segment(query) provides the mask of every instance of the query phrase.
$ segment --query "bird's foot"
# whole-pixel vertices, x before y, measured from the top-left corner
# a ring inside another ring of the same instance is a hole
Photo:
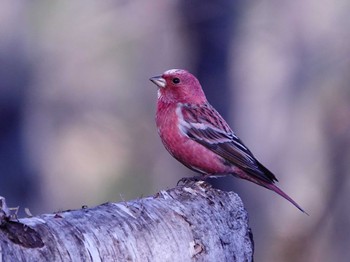
[[[205,177],[198,176],[194,176],[192,177],[184,177],[180,179],[177,183],[177,186],[181,185],[180,184],[184,185],[193,184],[196,182],[205,180]]]

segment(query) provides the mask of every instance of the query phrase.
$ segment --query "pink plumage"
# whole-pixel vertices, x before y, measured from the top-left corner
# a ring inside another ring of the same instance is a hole
[[[237,177],[248,180],[271,190],[285,198],[303,212],[306,213],[298,204],[279,188],[274,184],[278,179],[256,159],[250,151],[234,133],[226,122],[221,116],[208,102],[200,84],[196,77],[185,70],[177,69],[172,69],[167,71],[161,76],[152,77],[150,80],[159,87],[157,104],[156,121],[158,132],[165,147],[172,156],[189,168],[204,175],[204,177],[232,174]]]

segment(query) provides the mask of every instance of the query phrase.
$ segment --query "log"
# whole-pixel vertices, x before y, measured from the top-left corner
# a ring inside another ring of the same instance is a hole
[[[248,225],[248,216],[238,195],[232,192],[226,192],[213,188],[205,182],[197,182],[158,192],[153,196],[126,202],[114,203],[107,203],[91,208],[84,207],[78,210],[71,210],[50,214],[18,219],[10,215],[4,198],[0,198],[0,261],[138,261],[142,262],[149,261],[182,261],[253,261],[253,241],[251,231]]]

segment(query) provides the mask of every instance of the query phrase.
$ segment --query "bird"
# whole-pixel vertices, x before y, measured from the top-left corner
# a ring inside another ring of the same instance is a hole
[[[259,162],[249,149],[233,131],[224,119],[213,106],[209,103],[198,79],[186,70],[182,69],[171,69],[166,71],[161,75],[149,78],[158,88],[158,94],[156,112],[156,124],[158,133],[165,148],[174,158],[190,169],[202,175],[201,178],[204,180],[209,177],[214,177],[230,175],[249,181],[273,191],[290,202],[301,211],[306,214],[308,213],[274,183],[279,181],[272,172]]]

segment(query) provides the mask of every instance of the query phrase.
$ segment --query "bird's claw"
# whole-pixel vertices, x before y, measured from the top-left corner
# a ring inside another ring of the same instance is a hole
[[[192,177],[184,177],[180,179],[177,183],[177,186],[181,185],[179,184],[185,185],[190,184],[200,181],[204,180],[199,176],[194,176]]]

